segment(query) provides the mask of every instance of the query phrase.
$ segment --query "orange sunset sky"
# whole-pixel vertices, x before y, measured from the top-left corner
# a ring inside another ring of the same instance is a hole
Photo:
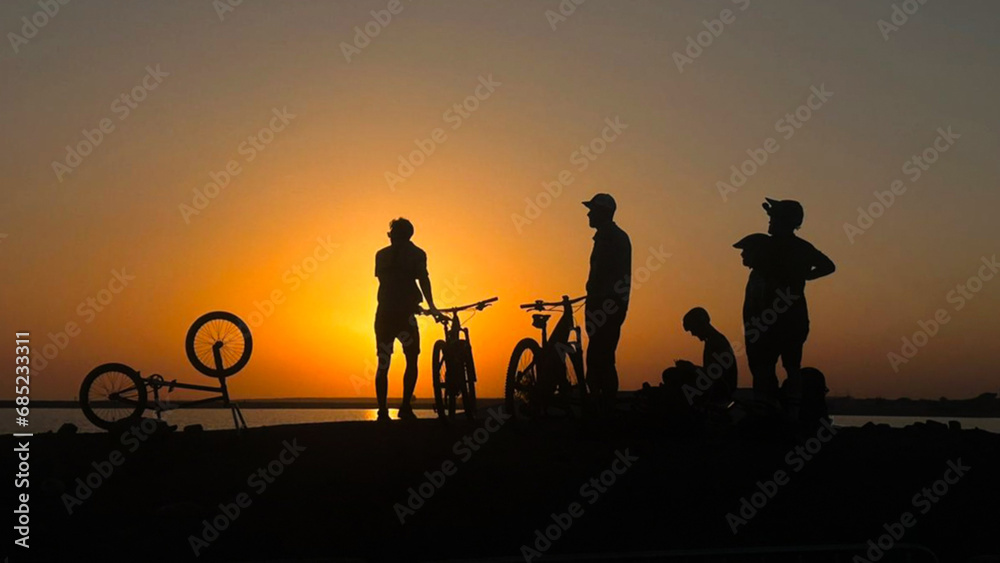
[[[403,1],[367,43],[357,35],[390,1],[245,2],[224,13],[208,2],[69,2],[24,42],[12,39],[40,9],[34,1],[9,1],[0,6],[3,142],[0,260],[3,276],[1,365],[14,366],[14,331],[30,331],[36,353],[53,340],[65,345],[51,359],[34,361],[33,399],[72,399],[89,369],[112,360],[184,381],[209,383],[186,362],[182,343],[189,324],[207,310],[230,310],[251,322],[256,349],[247,368],[229,381],[234,397],[373,397],[375,260],[391,218],[404,215],[416,225],[415,243],[425,249],[439,307],[499,296],[501,301],[470,322],[479,372],[479,396],[502,396],[503,374],[515,342],[536,332],[518,303],[584,293],[592,233],[580,202],[598,192],[612,192],[619,204],[617,222],[631,235],[637,279],[618,354],[623,389],[654,381],[675,358],[700,358],[700,343],[681,329],[681,317],[691,306],[705,306],[730,340],[742,342],[741,307],[747,272],[731,245],[747,233],[766,231],[763,197],[799,199],[807,212],[801,234],[838,263],[838,272],[807,287],[813,326],[804,361],[825,371],[833,395],[961,398],[999,389],[995,353],[1000,330],[1000,281],[984,263],[1000,251],[997,88],[1000,84],[999,6],[991,3],[927,3],[887,37],[877,23],[892,16],[892,1],[673,2],[590,0],[558,19],[559,2]],[[942,308],[949,319],[906,364],[893,366],[888,357]],[[898,180],[899,196],[863,234],[844,229]],[[418,398],[430,397],[430,350],[441,329],[424,318]],[[718,185],[766,145],[772,150],[745,182],[722,196]],[[727,21],[707,47],[691,48],[692,41],[728,9]],[[195,195],[230,166],[228,185],[210,198]],[[401,392],[402,356],[395,355],[389,395]],[[434,152],[400,170],[420,144]],[[99,140],[78,162],[66,150]],[[909,162],[934,146],[930,166]],[[972,278],[967,299],[952,291]],[[68,322],[80,327],[76,336],[61,336]],[[744,360],[739,385],[751,385]],[[122,287],[113,272],[134,278]]]

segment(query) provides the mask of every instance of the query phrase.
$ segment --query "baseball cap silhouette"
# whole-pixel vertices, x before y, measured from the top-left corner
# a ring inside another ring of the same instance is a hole
[[[613,197],[606,193],[598,193],[592,197],[589,201],[582,202],[584,206],[588,207],[589,209],[600,208],[604,208],[613,212],[616,211],[617,206]]]

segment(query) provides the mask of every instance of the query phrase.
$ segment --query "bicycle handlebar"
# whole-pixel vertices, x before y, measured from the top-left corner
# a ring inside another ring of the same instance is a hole
[[[467,305],[441,309],[438,311],[443,314],[451,314],[471,309],[475,309],[481,311],[500,299],[497,297],[491,298]],[[420,309],[419,314],[430,315],[430,311],[426,309]]]
[[[535,310],[540,311],[552,307],[557,307],[575,304],[585,300],[586,296],[576,297],[578,298],[570,298],[564,295],[562,301],[552,302],[545,302],[541,300],[537,300],[533,303],[525,304],[520,305],[520,308],[526,310]]]

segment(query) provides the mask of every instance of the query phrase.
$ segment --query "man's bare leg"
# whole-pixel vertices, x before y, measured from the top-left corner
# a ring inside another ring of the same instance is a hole
[[[378,356],[378,365],[375,378],[375,384],[379,415],[387,414],[388,373],[391,361],[391,353],[380,352]]]
[[[418,376],[418,364],[419,353],[405,353],[406,362],[406,366],[404,374],[403,387],[403,394],[402,403],[400,408],[401,414],[405,411],[412,411],[411,401],[415,388]]]

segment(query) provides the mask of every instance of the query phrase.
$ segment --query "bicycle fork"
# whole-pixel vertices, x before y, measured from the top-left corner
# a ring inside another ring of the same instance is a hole
[[[238,434],[243,430],[248,428],[239,405],[230,401],[226,379],[225,377],[220,377],[220,387],[225,405],[230,407],[231,412],[235,427]],[[224,367],[221,355],[221,348],[224,344],[220,341],[213,344],[213,355],[217,370],[223,371]]]

